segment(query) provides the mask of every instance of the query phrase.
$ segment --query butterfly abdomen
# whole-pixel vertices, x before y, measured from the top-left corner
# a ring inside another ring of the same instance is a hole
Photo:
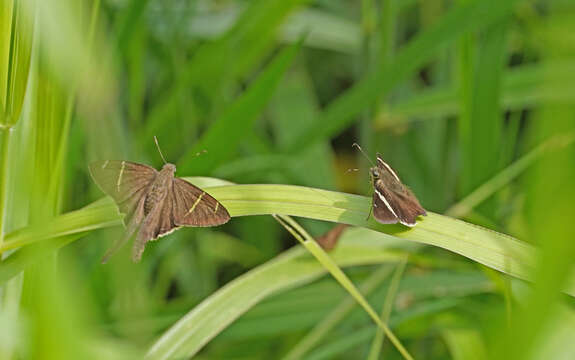
[[[166,171],[162,169],[151,185],[145,200],[144,205],[144,212],[147,216],[151,212],[158,203],[162,202],[168,193],[171,189],[174,176],[173,172]]]

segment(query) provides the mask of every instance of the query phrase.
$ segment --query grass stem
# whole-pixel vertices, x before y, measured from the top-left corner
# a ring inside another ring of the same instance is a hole
[[[1,137],[0,141],[1,145],[0,158],[0,245],[1,247],[4,241],[5,229],[5,217],[7,202],[8,173],[9,153],[9,149],[11,134],[11,127],[0,128],[0,135]]]
[[[383,322],[375,311],[370,305],[357,288],[331,258],[302,227],[289,217],[276,215],[274,217],[314,256],[350,294],[368,314],[372,319],[384,332],[403,357],[405,359],[414,359],[387,325]]]

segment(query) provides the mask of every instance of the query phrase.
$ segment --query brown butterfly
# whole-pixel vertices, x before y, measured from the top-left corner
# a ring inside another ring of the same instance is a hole
[[[203,190],[180,178],[175,177],[176,166],[167,162],[160,171],[146,165],[125,161],[106,160],[93,162],[89,167],[91,176],[103,192],[112,197],[118,206],[120,213],[125,214],[124,221],[126,232],[124,238],[116,242],[107,252],[102,259],[103,263],[137,232],[132,252],[132,258],[135,263],[140,260],[147,242],[169,234],[183,226],[191,226],[202,227],[222,225],[230,219],[230,215],[223,205]]]
[[[400,223],[406,226],[412,227],[416,225],[416,218],[420,215],[427,215],[426,211],[420,204],[418,200],[411,190],[403,184],[396,173],[388,164],[384,162],[379,152],[376,159],[377,164],[370,168],[370,175],[374,190],[372,201],[372,208],[375,220],[383,224],[389,224]],[[363,152],[358,144],[354,144],[359,150]]]

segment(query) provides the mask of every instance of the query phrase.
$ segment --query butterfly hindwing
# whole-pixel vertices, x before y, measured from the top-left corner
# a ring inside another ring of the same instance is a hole
[[[169,210],[171,203],[169,197],[169,192],[164,197],[158,200],[157,202],[142,222],[133,245],[132,254],[132,260],[137,263],[141,258],[143,252],[148,241],[153,240],[174,230],[177,227],[173,227],[168,230],[165,230],[162,235],[161,230],[162,222],[167,219],[168,222],[171,216]]]
[[[163,198],[159,199],[155,206],[148,214],[142,223],[133,246],[132,257],[135,262],[139,261],[145,248],[147,242],[169,234],[182,226],[211,226],[220,225],[228,221],[230,217],[226,209],[215,199],[201,189],[179,178],[174,178],[170,187]]]
[[[140,227],[141,222],[145,219],[144,209],[144,205],[145,197],[141,197],[139,201],[135,206],[134,211],[130,214],[126,215],[124,222],[126,226],[126,231],[123,237],[114,241],[113,245],[107,250],[101,261],[103,263],[107,263],[110,257],[116,253],[132,236]]]
[[[174,223],[180,226],[214,226],[226,223],[230,218],[228,211],[213,197],[203,190],[180,178],[174,178],[172,190],[174,201],[173,209]]]
[[[382,217],[378,217],[374,206],[374,215],[379,222],[386,224],[399,222],[404,225],[412,227],[416,225],[416,218],[420,215],[426,215],[425,211],[414,196],[410,193],[409,189],[405,188],[400,192],[394,192],[382,186],[375,189],[374,199],[380,195],[382,197],[381,201],[385,206],[387,211],[383,213],[392,215],[395,219],[394,221],[384,222],[382,220],[386,219],[385,215]]]
[[[398,206],[396,211],[401,223],[407,226],[412,227],[416,225],[416,220],[419,215],[427,216],[427,214],[416,198],[409,189],[405,188],[403,192],[399,193],[395,193],[392,195],[396,197],[395,204],[401,204],[401,206]]]

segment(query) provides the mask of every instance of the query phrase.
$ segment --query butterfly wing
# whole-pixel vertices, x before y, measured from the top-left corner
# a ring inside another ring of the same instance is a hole
[[[419,203],[417,199],[406,186],[402,186],[401,191],[391,191],[382,184],[377,184],[374,194],[374,215],[377,221],[384,224],[390,224],[399,222],[404,225],[411,227],[416,226],[416,218],[420,215],[426,215],[426,212]]]
[[[225,208],[216,200],[204,191],[185,181],[178,178],[174,178],[171,185],[166,194],[154,207],[148,214],[142,224],[135,240],[132,252],[132,257],[135,262],[139,261],[145,248],[147,242],[162,237],[171,233],[182,226],[213,226],[220,225],[227,222],[230,218],[229,214]]]
[[[416,226],[416,218],[420,215],[426,215],[426,212],[420,204],[414,194],[403,184],[395,171],[384,161],[378,152],[377,159],[377,171],[381,177],[374,184],[375,191],[374,194],[374,215],[377,220],[382,223],[387,224],[399,222],[404,225],[411,227]]]
[[[373,210],[374,218],[379,222],[383,224],[396,224],[399,220],[397,215],[389,203],[384,194],[384,192],[376,187],[374,191],[372,203],[373,203]]]
[[[145,197],[142,196],[136,206],[133,212],[130,216],[130,220],[126,224],[126,231],[123,237],[114,241],[113,245],[107,250],[101,261],[104,265],[108,261],[110,257],[116,253],[123,245],[129,241],[133,234],[137,231],[140,226],[141,222],[145,219],[144,208]]]
[[[416,225],[416,220],[419,215],[426,216],[427,214],[424,208],[420,204],[415,196],[405,185],[401,192],[394,192],[395,199],[394,204],[402,204],[395,209],[402,224],[412,227]]]
[[[132,260],[137,263],[141,258],[147,242],[169,234],[179,227],[173,223],[172,205],[170,194],[172,192],[168,192],[158,203],[154,206],[145,218],[140,227],[132,249]]]
[[[180,178],[174,178],[171,195],[173,200],[173,216],[174,224],[181,226],[192,226],[205,227],[221,225],[225,223],[230,219],[230,215],[225,207],[205,191]]]
[[[107,160],[94,162],[89,165],[90,174],[98,186],[103,192],[112,197],[118,206],[120,213],[125,214],[124,223],[127,225],[135,213],[138,205],[142,197],[146,196],[146,191],[157,175],[158,171],[151,167],[141,164],[125,161]]]

